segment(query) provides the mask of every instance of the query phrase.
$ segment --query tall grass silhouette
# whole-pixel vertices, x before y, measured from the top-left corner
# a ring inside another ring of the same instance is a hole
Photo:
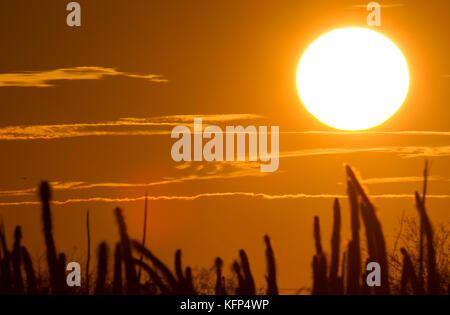
[[[86,213],[86,220],[87,240],[87,252],[86,269],[85,273],[86,283],[86,294],[89,294],[89,283],[90,277],[89,279],[90,260],[90,229],[89,212],[89,208]]]
[[[315,253],[312,258],[312,286],[311,293],[319,295],[328,294],[443,294],[448,293],[449,284],[441,277],[437,266],[433,227],[426,210],[425,202],[427,187],[428,167],[426,163],[424,174],[424,186],[422,194],[415,193],[415,204],[419,217],[420,226],[418,263],[414,264],[412,255],[404,248],[399,249],[402,257],[400,286],[398,290],[392,290],[390,280],[388,258],[383,230],[374,205],[358,177],[356,171],[349,166],[345,166],[348,199],[350,211],[350,221],[351,237],[347,244],[341,244],[341,202],[335,198],[333,205],[333,223],[330,243],[331,251],[328,262],[321,235],[320,218],[316,216],[313,220],[313,240],[315,244]],[[141,241],[133,240],[129,238],[122,209],[116,208],[114,212],[116,218],[120,240],[114,247],[112,268],[108,268],[109,246],[104,242],[100,243],[97,252],[97,262],[94,294],[168,294],[191,295],[201,293],[195,285],[195,276],[189,266],[183,268],[181,248],[175,252],[173,271],[146,246],[147,196],[145,200],[143,237]],[[0,294],[89,294],[90,279],[89,275],[90,255],[90,233],[89,210],[86,214],[87,242],[87,257],[84,288],[77,291],[67,287],[65,279],[66,255],[62,252],[58,253],[54,242],[51,209],[51,190],[48,182],[42,182],[38,188],[42,206],[42,221],[46,252],[48,285],[42,285],[40,268],[36,273],[28,250],[22,244],[22,230],[19,225],[15,229],[12,250],[8,248],[3,221],[0,226]],[[251,269],[250,260],[244,248],[238,251],[239,259],[234,261],[231,267],[237,283],[231,291],[227,284],[223,273],[224,261],[217,256],[214,263],[214,292],[218,295],[232,294],[253,295],[259,293]],[[270,237],[265,234],[264,239],[267,271],[265,293],[269,295],[279,295],[277,281],[277,266],[275,252]],[[377,262],[381,267],[381,285],[371,288],[365,281],[367,274],[365,267],[369,262]],[[364,227],[365,247],[361,245],[361,231]]]

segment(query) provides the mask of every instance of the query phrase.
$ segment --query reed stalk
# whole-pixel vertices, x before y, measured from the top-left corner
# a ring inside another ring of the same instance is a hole
[[[52,226],[52,222],[50,206],[51,192],[49,183],[44,180],[41,184],[39,189],[42,206],[42,218],[44,230],[43,229],[45,239],[47,260],[48,267],[50,279],[50,284],[52,291],[52,293],[56,294],[60,293],[59,290],[61,289],[58,280],[57,255],[56,249],[53,237]]]
[[[127,294],[135,295],[139,293],[139,287],[136,273],[135,266],[132,255],[130,241],[128,235],[126,226],[122,211],[120,208],[116,208],[115,211],[116,218],[118,223],[121,242],[122,257],[125,265],[126,289]]]
[[[339,291],[339,284],[338,277],[340,254],[340,238],[341,222],[341,218],[339,200],[336,198],[334,201],[334,206],[333,208],[334,212],[333,229],[331,241],[331,246],[332,252],[331,257],[329,277],[329,286],[331,293],[337,294]]]
[[[97,278],[95,292],[96,295],[101,295],[105,294],[105,287],[107,271],[107,266],[108,248],[106,243],[104,242],[103,242],[99,245],[98,252]]]
[[[121,294],[122,292],[122,261],[121,246],[120,242],[118,242],[115,247],[114,258],[114,265],[113,286],[113,294]]]
[[[268,235],[264,235],[264,241],[266,245],[266,251],[265,251],[267,263],[267,275],[265,276],[267,284],[267,294],[270,295],[278,295],[278,290],[276,278],[276,268],[275,257],[274,252],[272,248],[271,241]]]
[[[148,208],[147,210],[148,204],[148,195],[146,191],[145,195],[144,214],[143,231],[142,246],[146,247],[145,246],[146,239],[147,223],[147,216]],[[142,267],[140,265],[138,272],[138,274],[137,279],[139,284],[141,277],[141,269]],[[143,255],[140,256],[140,261],[143,261]]]
[[[86,282],[86,295],[90,294],[89,293],[90,283],[89,271],[90,263],[90,224],[89,209],[87,209],[86,216],[86,220],[87,240],[87,253],[86,270],[85,274]]]

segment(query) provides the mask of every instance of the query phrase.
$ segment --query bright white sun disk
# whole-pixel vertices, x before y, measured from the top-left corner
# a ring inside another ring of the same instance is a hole
[[[409,85],[409,73],[406,61],[400,50],[386,37],[374,31],[363,28],[343,28],[326,33],[311,44],[301,58],[297,72],[297,88],[301,100],[309,112],[322,122],[334,128],[345,130],[359,130],[371,128],[384,122],[399,109],[406,97]]]

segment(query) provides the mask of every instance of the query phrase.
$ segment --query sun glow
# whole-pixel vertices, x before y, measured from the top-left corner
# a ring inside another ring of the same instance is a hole
[[[301,100],[309,112],[323,123],[336,129],[349,130],[362,130],[376,126],[386,121],[400,108],[406,97],[409,85],[409,75],[408,66],[403,55],[393,42],[384,36],[374,31],[363,28],[343,28],[332,31],[321,36],[308,47],[300,60],[297,72],[297,88]]]

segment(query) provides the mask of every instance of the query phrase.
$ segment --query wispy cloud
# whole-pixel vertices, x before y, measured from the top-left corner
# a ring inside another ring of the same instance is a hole
[[[75,191],[102,188],[113,189],[142,188],[180,183],[196,181],[216,180],[225,179],[232,179],[246,177],[260,177],[267,176],[271,173],[264,173],[260,172],[259,165],[255,163],[236,162],[238,163],[225,162],[226,168],[224,164],[212,164],[207,166],[199,165],[195,166],[192,163],[186,162],[177,167],[180,170],[185,170],[191,168],[189,175],[177,177],[167,177],[156,181],[144,183],[109,182],[103,182],[91,183],[83,181],[75,181],[71,182],[57,181],[50,183],[53,190],[58,191]],[[37,188],[28,188],[12,190],[6,190],[0,191],[0,197],[27,196],[36,195]]]
[[[404,3],[397,3],[395,4],[380,4],[380,7],[383,8],[388,8],[403,7],[407,5]],[[366,8],[367,6],[367,4],[354,4],[356,5],[351,5],[351,7],[360,8]]]
[[[148,199],[152,201],[175,201],[179,200],[184,201],[193,201],[198,199],[209,198],[240,197],[257,198],[268,200],[293,199],[322,199],[347,198],[347,195],[333,194],[306,194],[302,193],[288,194],[271,194],[251,192],[213,192],[209,193],[204,193],[193,195],[170,195],[148,196]],[[146,196],[138,196],[140,197],[120,198],[97,197],[73,199],[69,199],[62,201],[52,201],[52,204],[57,205],[64,205],[76,203],[90,203],[94,202],[113,203],[119,203],[134,202],[144,200]],[[414,199],[414,194],[380,194],[378,195],[371,195],[371,199]],[[20,201],[18,202],[1,202],[0,206],[16,206],[37,205],[41,202],[33,201]],[[427,195],[427,199],[449,199],[450,195],[442,194],[444,195]]]
[[[231,121],[236,122],[250,120],[256,120],[265,118],[257,114],[225,114],[203,115],[199,114],[179,115],[137,118],[133,117],[128,117],[113,121],[77,123],[68,123],[48,125],[24,125],[0,127],[0,140],[47,140],[63,138],[91,136],[139,136],[166,135],[171,133],[170,128],[182,124],[193,129],[193,122],[194,118],[202,118],[205,126],[211,123],[222,123]],[[323,135],[381,135],[434,136],[450,136],[450,132],[446,131],[402,131],[380,132],[369,131],[365,132],[325,131],[281,131],[280,134]]]
[[[406,176],[404,177],[389,177],[371,178],[359,180],[364,184],[366,185],[377,184],[398,183],[406,183],[423,182],[423,177]],[[450,180],[444,178],[440,176],[428,176],[426,181],[442,181],[446,182]],[[344,183],[339,181],[338,185],[343,185]]]
[[[244,113],[242,114],[187,114],[171,115],[152,117],[127,117],[112,121],[69,123],[46,125],[23,125],[0,127],[0,140],[47,140],[63,138],[91,136],[142,136],[165,135],[172,133],[169,128],[182,124],[193,129],[193,122],[195,118],[201,118],[203,121],[203,127],[213,123],[218,124],[228,122],[239,123],[243,121],[264,119],[265,117],[254,114]],[[322,131],[316,131],[281,131],[280,134],[317,135],[343,135],[347,136],[370,135],[394,135],[417,136],[450,136],[450,131],[340,131],[336,130]]]
[[[195,118],[201,118],[205,122],[220,122],[233,121],[252,120],[264,118],[262,116],[254,114],[250,114],[208,114],[207,115],[201,114],[179,115],[161,116],[156,118],[160,121],[183,122],[187,122],[192,123]]]
[[[30,71],[11,73],[0,73],[0,87],[9,87],[13,86],[18,87],[51,87],[55,85],[52,82],[64,80],[98,80],[110,76],[118,76],[141,79],[153,82],[167,82],[168,80],[161,75],[151,74],[147,74],[143,75],[119,71],[113,68],[109,68],[94,66],[83,66],[81,67],[65,68],[43,71]]]
[[[56,191],[75,191],[102,188],[112,189],[141,188],[181,183],[193,181],[199,181],[227,179],[232,179],[244,177],[260,177],[267,176],[271,173],[264,173],[260,172],[258,164],[254,163],[229,163],[230,166],[233,165],[230,171],[220,173],[223,169],[223,164],[212,164],[215,170],[206,170],[205,174],[196,174],[194,173],[203,170],[203,166],[197,166],[193,174],[176,178],[172,177],[168,177],[161,180],[151,182],[143,183],[107,182],[102,182],[90,183],[82,181],[70,182],[50,182],[52,189]],[[387,177],[360,179],[361,183],[367,185],[398,183],[408,183],[423,182],[423,177],[417,176],[407,176],[403,177]],[[0,191],[0,197],[29,196],[36,195],[37,188],[29,188],[13,190],[6,190]],[[428,176],[427,180],[430,182],[449,182],[450,179],[446,179],[440,176]],[[187,162],[175,167],[179,170],[184,170],[191,167],[192,163]],[[343,185],[345,182],[338,182],[338,185]]]
[[[194,117],[203,118],[205,122],[218,122],[248,120],[261,118],[261,116],[250,114],[228,114],[206,115],[197,114],[199,115],[179,115],[139,118],[128,117],[113,121],[89,123],[56,124],[52,125],[29,125],[0,127],[0,140],[36,140],[66,138],[88,136],[118,136],[122,135],[127,136],[140,135],[164,135],[172,133],[168,128],[182,124],[192,127]],[[139,127],[158,128],[166,128],[164,129],[136,129]]]
[[[286,134],[297,134],[302,135],[309,134],[316,135],[314,134],[321,135],[346,135],[344,136],[353,135],[396,135],[403,136],[401,135],[410,136],[450,136],[450,131],[345,131],[332,130],[328,131],[283,131],[279,133]]]
[[[403,158],[432,157],[450,156],[450,146],[391,146],[389,147],[377,147],[355,148],[324,148],[289,151],[280,153],[280,158],[305,157],[309,156],[330,155],[335,155],[370,152],[379,153],[393,153],[398,155]]]

